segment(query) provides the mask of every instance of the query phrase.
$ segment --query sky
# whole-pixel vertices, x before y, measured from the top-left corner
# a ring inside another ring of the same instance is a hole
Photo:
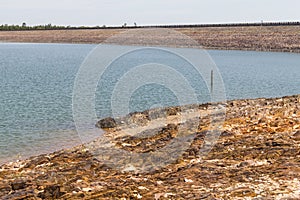
[[[21,24],[24,22],[28,25],[53,24],[57,25],[86,26],[118,26],[126,23],[132,26],[135,22],[139,25],[174,24],[192,24],[215,23],[231,23],[271,21],[300,21],[300,0],[0,0],[0,24]]]

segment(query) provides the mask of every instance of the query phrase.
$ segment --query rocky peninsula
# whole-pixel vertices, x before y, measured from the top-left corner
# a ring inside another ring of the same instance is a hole
[[[166,108],[161,113],[153,110],[137,113],[133,113],[123,118],[117,119],[108,118],[100,121],[97,126],[106,129],[105,135],[111,139],[111,144],[118,148],[128,152],[137,153],[154,152],[162,148],[178,135],[179,129],[182,125],[197,124],[196,129],[185,129],[189,132],[193,131],[194,137],[189,146],[177,159],[163,167],[143,172],[123,171],[113,167],[99,159],[94,152],[93,145],[84,145],[46,155],[41,155],[25,160],[6,164],[0,167],[0,199],[157,199],[296,199],[300,199],[300,95],[279,98],[265,98],[245,100],[235,100],[222,103],[221,107],[226,109],[226,116],[220,128],[220,136],[209,153],[203,156],[199,155],[206,136],[211,130],[211,117],[202,113],[209,113],[219,105],[208,104]],[[124,135],[122,130],[136,130],[152,133],[142,138],[135,135]],[[167,123],[162,127],[151,127],[152,121],[160,119],[165,119]],[[182,122],[177,118],[187,114],[189,121]],[[193,115],[200,112],[200,118]]]

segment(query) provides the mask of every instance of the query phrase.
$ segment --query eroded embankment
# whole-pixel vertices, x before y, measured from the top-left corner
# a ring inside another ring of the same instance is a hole
[[[201,46],[208,49],[217,49],[246,50],[265,51],[300,52],[300,26],[294,25],[296,26],[255,26],[233,27],[211,27],[179,28],[173,29],[190,37],[194,40]],[[131,30],[125,28],[121,29],[105,29],[83,30],[45,30],[37,31],[0,31],[0,42],[15,42],[38,43],[88,43],[97,44],[102,43],[109,38],[123,32],[130,31],[132,37],[136,37],[136,33],[145,31],[149,29],[141,29]],[[145,37],[154,42],[161,41],[171,40],[173,44],[177,44],[180,39],[176,37],[174,38],[163,35],[161,37],[147,33],[140,36]],[[139,39],[135,39],[136,45],[144,45],[143,41]],[[169,31],[164,29],[163,31]]]

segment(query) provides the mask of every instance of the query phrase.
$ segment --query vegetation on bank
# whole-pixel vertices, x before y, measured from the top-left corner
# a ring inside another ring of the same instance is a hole
[[[98,26],[70,26],[52,25],[51,23],[43,25],[28,26],[24,21],[22,24],[23,25],[17,25],[11,24],[13,25],[5,24],[0,25],[0,31],[17,31],[36,30],[65,30],[84,29],[110,29],[129,28],[137,28],[138,26],[136,25],[138,24],[134,23],[134,26],[127,26],[127,23],[124,23],[122,26],[108,27],[106,25]],[[140,26],[139,26],[140,29],[142,27]]]
[[[104,25],[100,26],[63,26],[48,24],[43,25],[29,26],[24,22],[23,21],[22,25],[14,25],[4,24],[0,25],[0,31],[11,31],[32,30],[60,30],[87,29],[110,29],[131,28],[187,28],[208,27],[233,27],[254,26],[295,26],[299,25],[300,27],[300,22],[270,22],[250,23],[238,23],[216,24],[200,24],[178,25],[170,25],[138,26],[136,22],[131,26],[126,23],[125,23],[121,26],[108,26]]]
[[[11,25],[5,24],[0,25],[0,31],[14,31],[31,30],[56,30],[73,29],[83,28],[87,29],[92,27],[79,27],[65,26],[61,26],[49,24],[41,25],[31,26],[27,26],[26,23],[21,24],[23,25]],[[99,27],[93,27],[96,28],[101,28]]]

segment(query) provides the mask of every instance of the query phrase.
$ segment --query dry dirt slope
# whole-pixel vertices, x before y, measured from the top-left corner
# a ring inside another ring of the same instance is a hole
[[[206,48],[223,49],[236,49],[249,50],[272,51],[300,52],[300,26],[277,26],[259,27],[213,27],[191,28],[179,28],[173,29],[189,36],[195,40],[201,45]],[[22,42],[45,43],[100,43],[111,36],[127,30],[125,29],[99,29],[97,30],[57,30],[35,31],[0,31],[0,41],[5,42]]]

